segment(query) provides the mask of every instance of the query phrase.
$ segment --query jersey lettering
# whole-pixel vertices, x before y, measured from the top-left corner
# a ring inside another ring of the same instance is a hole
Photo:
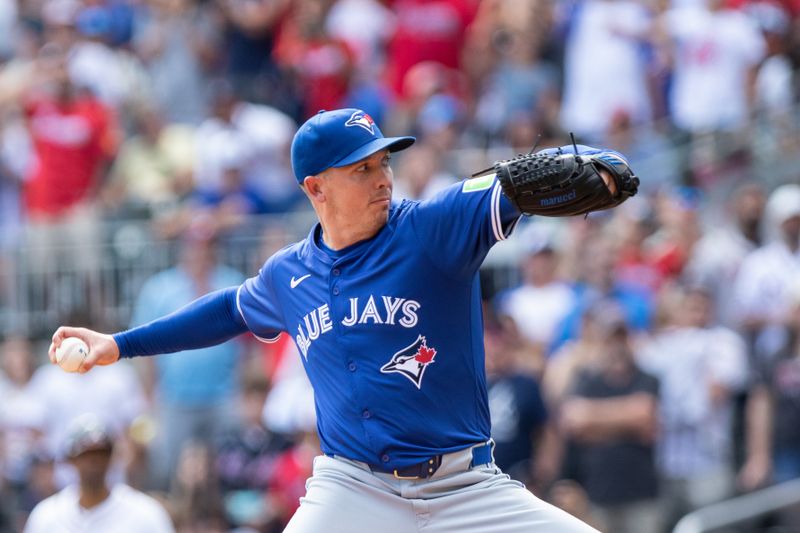
[[[379,324],[383,323],[383,322],[378,312],[373,296],[370,296],[359,320],[359,323],[366,323],[369,318],[373,319],[374,323]]]
[[[382,296],[385,308],[387,312],[386,324],[395,325],[395,316],[400,308],[405,299],[401,298],[393,298],[389,296]]]
[[[357,321],[358,317],[358,297],[354,298],[350,298],[350,316],[346,318],[342,321],[342,325],[349,327],[354,325]]]
[[[402,304],[403,317],[399,321],[400,325],[409,328],[413,327],[417,324],[418,320],[416,312],[420,307],[419,302],[412,300],[407,300]]]
[[[298,334],[296,337],[297,344],[303,356],[307,359],[308,350],[312,342],[328,331],[332,330],[333,326],[329,313],[329,305],[326,303],[313,310],[304,316],[302,321],[306,326],[304,331],[302,324],[298,324]]]
[[[399,325],[410,329],[418,324],[417,312],[422,305],[418,301],[398,297],[380,296],[384,310],[380,310],[374,295],[370,295],[362,309],[359,305],[359,297],[349,299],[350,305],[349,314],[340,322],[344,327],[352,327],[358,324],[376,324]],[[304,315],[297,328],[296,342],[301,352],[306,359],[308,358],[308,351],[313,341],[333,329],[333,325],[328,304],[324,304]],[[401,317],[396,319],[398,312],[402,313]]]
[[[329,315],[329,309],[328,304],[324,304],[318,308],[319,318],[320,316],[321,333],[325,333],[329,331],[333,328],[333,325]]]
[[[304,320],[309,340],[313,341],[319,338],[320,332],[318,320],[317,315],[317,311],[316,309],[311,312],[305,315]]]
[[[311,342],[305,335],[301,325],[298,323],[298,334],[296,337],[296,343],[301,352],[303,356],[307,361],[307,355]]]

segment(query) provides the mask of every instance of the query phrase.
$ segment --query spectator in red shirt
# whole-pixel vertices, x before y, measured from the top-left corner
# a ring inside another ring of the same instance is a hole
[[[388,70],[389,82],[396,92],[403,96],[403,81],[410,68],[423,61],[433,61],[450,68],[459,68],[461,53],[464,46],[466,30],[475,17],[480,3],[476,0],[395,0],[390,3],[390,8],[396,12],[396,30],[388,49]]]
[[[32,220],[55,222],[68,215],[78,204],[91,201],[116,145],[111,111],[92,95],[76,87],[69,77],[65,53],[54,45],[45,45],[38,60],[43,82],[23,104],[33,145],[34,159],[25,182],[25,199],[28,215]]]
[[[344,41],[330,36],[325,29],[325,21],[331,4],[330,0],[299,0],[293,4],[293,11],[282,27],[278,36],[274,54],[276,61],[296,75],[304,95],[304,116],[309,117],[321,109],[334,109],[344,105],[355,66],[355,57],[353,52]]]
[[[66,314],[87,310],[98,314],[91,319],[104,320],[98,281],[100,231],[96,203],[99,187],[116,147],[116,130],[112,112],[92,94],[76,85],[69,76],[66,50],[51,41],[41,49],[36,59],[31,79],[20,86],[20,94],[12,95],[24,112],[32,148],[31,164],[27,167],[24,179],[23,194],[25,215],[28,219],[24,252],[27,256],[26,273],[33,277],[52,271],[52,265],[58,265],[59,276],[46,289],[47,305],[56,312]],[[66,297],[61,293],[55,296],[62,278],[68,278],[73,293]]]

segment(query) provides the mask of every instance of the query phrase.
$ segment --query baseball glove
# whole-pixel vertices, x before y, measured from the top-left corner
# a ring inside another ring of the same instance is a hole
[[[615,207],[637,193],[639,181],[623,156],[612,150],[602,150],[581,145],[575,145],[541,151],[527,155],[520,155],[511,159],[496,162],[493,168],[506,196],[523,214],[553,216],[572,216]],[[600,173],[601,169],[607,171],[614,183],[607,185]]]

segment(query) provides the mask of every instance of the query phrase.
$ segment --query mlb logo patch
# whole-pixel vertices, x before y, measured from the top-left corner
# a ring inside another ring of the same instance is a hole
[[[487,174],[489,175],[465,180],[462,185],[462,192],[464,193],[475,192],[488,189],[494,184],[495,174]]]
[[[355,111],[351,116],[346,122],[345,125],[347,127],[352,127],[356,126],[364,129],[373,135],[375,134],[374,127],[375,123],[371,116],[366,113],[362,111]]]

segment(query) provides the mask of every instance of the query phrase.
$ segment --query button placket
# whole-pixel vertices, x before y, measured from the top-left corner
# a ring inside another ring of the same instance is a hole
[[[332,282],[331,288],[331,292],[334,296],[338,296],[341,292],[338,279],[341,274],[341,269],[337,266],[333,266],[331,270],[330,269],[330,274],[329,278]]]

